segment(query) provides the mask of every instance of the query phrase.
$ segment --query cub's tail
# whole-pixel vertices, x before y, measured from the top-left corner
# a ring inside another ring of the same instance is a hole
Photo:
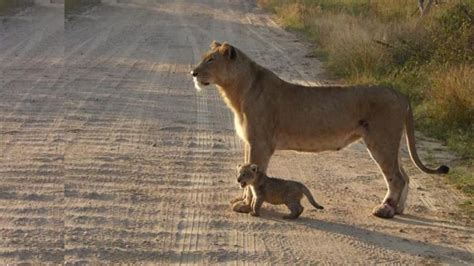
[[[324,209],[324,207],[320,205],[316,202],[308,188],[304,185],[300,183],[302,192],[307,198],[310,203],[317,209]]]

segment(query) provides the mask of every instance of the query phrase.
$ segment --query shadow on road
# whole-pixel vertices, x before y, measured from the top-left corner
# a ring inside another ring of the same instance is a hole
[[[356,227],[351,225],[329,222],[302,217],[294,221],[295,222],[317,230],[320,230],[341,235],[348,237],[354,238],[369,245],[417,256],[429,258],[436,258],[443,262],[448,263],[473,262],[473,255],[469,252],[462,250],[441,245],[410,240],[402,237],[387,234]],[[392,221],[387,220],[388,223]]]

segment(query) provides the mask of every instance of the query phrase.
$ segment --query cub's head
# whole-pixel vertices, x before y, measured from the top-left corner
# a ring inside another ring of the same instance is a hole
[[[201,90],[201,86],[206,86],[210,84],[215,84],[223,86],[230,83],[234,80],[235,64],[239,55],[237,49],[225,42],[223,44],[213,41],[210,46],[210,50],[204,55],[202,61],[191,71],[197,91]]]
[[[240,185],[242,188],[248,185],[255,185],[258,181],[258,176],[259,170],[257,165],[255,164],[246,164],[242,166],[238,165],[238,176],[237,181]]]

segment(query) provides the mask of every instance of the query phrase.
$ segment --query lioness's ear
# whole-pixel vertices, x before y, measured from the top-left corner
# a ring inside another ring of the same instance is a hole
[[[255,173],[257,172],[258,168],[259,167],[255,164],[252,164],[250,167],[251,171]]]
[[[210,45],[210,48],[213,50],[219,47],[220,45],[221,47],[221,43],[218,42],[214,40]]]
[[[237,53],[234,47],[225,42],[220,46],[219,51],[223,56],[227,57],[232,60],[236,58],[237,54]]]
[[[241,166],[242,168],[241,164],[238,164],[237,167],[237,169],[235,170],[240,171]]]

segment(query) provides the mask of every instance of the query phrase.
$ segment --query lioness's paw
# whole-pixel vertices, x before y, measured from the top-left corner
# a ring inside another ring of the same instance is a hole
[[[259,213],[254,212],[250,212],[250,215],[256,217],[260,216]]]
[[[243,199],[239,197],[231,200],[230,201],[231,206],[232,205],[240,201],[243,201]]]
[[[238,202],[236,202],[232,207],[233,211],[241,213],[249,213],[251,210],[250,206],[244,202],[242,201]]]
[[[390,218],[394,217],[395,213],[395,209],[390,205],[386,203],[385,203],[375,207],[372,212],[373,215],[380,218]]]

